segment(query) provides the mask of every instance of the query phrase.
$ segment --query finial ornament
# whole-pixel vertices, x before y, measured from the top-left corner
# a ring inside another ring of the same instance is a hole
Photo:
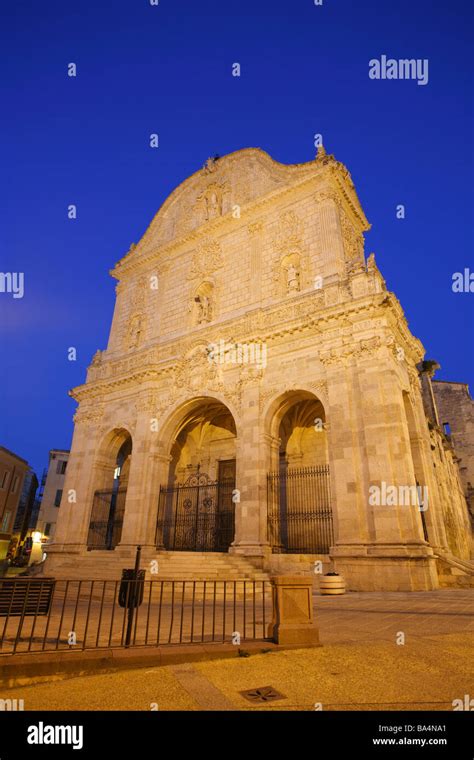
[[[327,154],[323,144],[320,144],[318,147],[316,159],[320,159],[324,158]]]

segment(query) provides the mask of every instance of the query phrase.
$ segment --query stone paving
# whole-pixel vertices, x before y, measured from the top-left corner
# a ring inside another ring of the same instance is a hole
[[[323,648],[277,651],[231,659],[147,668],[103,675],[93,675],[9,690],[8,696],[24,700],[26,710],[42,709],[139,710],[314,710],[318,707],[324,710],[453,710],[453,701],[474,693],[474,591],[443,590],[434,592],[351,594],[339,597],[314,597]],[[271,685],[284,696],[280,701],[257,704],[247,702],[239,692]],[[402,631],[405,636],[405,644],[397,644],[397,636]]]
[[[470,632],[474,633],[474,590],[443,589],[429,592],[357,592],[334,597],[314,595],[315,615],[318,622],[322,643],[334,643],[368,641],[375,639],[393,640],[397,632],[403,631],[406,637],[422,637],[438,634]]]

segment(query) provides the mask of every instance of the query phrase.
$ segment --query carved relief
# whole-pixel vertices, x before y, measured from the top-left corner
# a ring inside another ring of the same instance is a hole
[[[303,240],[303,230],[301,221],[293,210],[289,210],[281,215],[278,225],[278,230],[273,242],[276,249],[282,253],[287,253],[289,248],[293,248],[297,250],[301,248]]]
[[[220,244],[214,240],[203,240],[193,255],[190,271],[188,275],[188,279],[193,279],[199,277],[205,277],[211,274],[223,266],[223,259]]]
[[[102,420],[104,413],[104,409],[103,405],[96,404],[92,407],[83,408],[79,407],[73,417],[73,421],[75,425],[81,425],[90,426],[95,425]]]
[[[136,282],[133,288],[131,295],[130,301],[133,309],[137,310],[143,308],[146,302],[146,297],[147,287],[149,282],[146,275],[142,275]]]
[[[213,362],[209,362],[207,347],[202,345],[193,350],[181,361],[175,366],[173,374],[173,385],[176,392],[182,393],[183,391],[194,394],[203,390],[212,390],[219,391],[223,389],[222,370],[220,366]]]

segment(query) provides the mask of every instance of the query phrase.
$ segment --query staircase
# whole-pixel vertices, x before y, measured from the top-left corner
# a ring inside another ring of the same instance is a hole
[[[240,556],[226,553],[204,552],[164,552],[156,552],[152,560],[157,562],[157,569],[149,560],[141,562],[141,568],[146,570],[146,580],[173,580],[182,581],[205,580],[253,580],[258,581],[269,580],[269,574],[255,566],[249,559]],[[49,569],[47,559],[44,575],[52,575],[59,579],[120,580],[123,567],[133,567],[133,561],[120,559],[107,551],[94,551],[80,557],[54,555]]]
[[[440,587],[445,588],[459,588],[461,589],[474,588],[474,562],[460,559],[451,555],[437,554],[436,556],[438,575]]]

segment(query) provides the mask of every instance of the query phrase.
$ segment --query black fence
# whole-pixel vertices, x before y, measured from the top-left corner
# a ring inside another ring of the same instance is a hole
[[[329,465],[283,469],[279,472],[268,473],[267,481],[268,537],[274,553],[304,553],[327,554],[334,540],[330,488]]]
[[[125,502],[127,490],[126,488],[113,490],[95,491],[89,527],[87,545],[90,550],[95,550],[105,549],[110,550],[114,549],[121,539],[122,527],[125,508]]]
[[[184,484],[160,488],[156,538],[156,546],[176,551],[193,551],[226,552],[234,538],[235,512],[233,498],[235,483],[234,479],[211,481],[205,474],[191,476]]]
[[[215,642],[239,643],[246,640],[262,640],[266,638],[268,625],[272,618],[271,582],[267,581],[237,580],[209,580],[189,581],[167,580],[56,580],[51,578],[35,579],[0,579],[0,655],[128,647],[148,647],[171,644]]]

